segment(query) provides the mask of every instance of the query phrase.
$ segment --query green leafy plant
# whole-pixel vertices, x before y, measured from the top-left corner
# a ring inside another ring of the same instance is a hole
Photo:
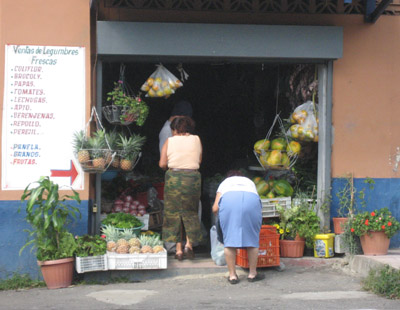
[[[349,224],[350,230],[354,235],[361,236],[367,234],[371,231],[384,231],[388,238],[393,237],[400,229],[400,224],[398,220],[393,216],[387,207],[380,209],[376,209],[371,212],[366,211],[361,213],[356,214],[354,217],[349,220]]]
[[[363,289],[374,292],[379,295],[384,296],[391,299],[400,299],[400,270],[394,269],[387,265],[384,266],[384,267],[376,269],[371,269],[369,274],[363,282]]]
[[[123,107],[125,110],[121,117],[121,122],[133,121],[129,118],[132,117],[138,126],[142,126],[145,122],[149,113],[149,108],[147,104],[138,96],[131,96],[128,91],[123,81],[119,80],[120,81],[114,83],[114,87],[113,90],[107,93],[107,101],[111,101],[114,105]]]
[[[8,278],[9,279],[0,280],[0,291],[3,290],[9,290],[26,289],[44,287],[46,282],[42,281],[36,280],[31,279],[29,275],[25,274],[22,274],[14,273],[12,277]]]
[[[277,205],[277,210],[279,214],[280,221],[279,224],[274,224],[278,231],[282,240],[289,239],[294,239],[297,235],[300,237],[305,238],[306,246],[312,249],[313,245],[314,236],[320,232],[320,219],[314,211],[313,206],[309,204],[308,200],[300,200],[290,208],[286,208],[286,209],[279,205]]]
[[[84,235],[82,236],[77,236],[76,239],[77,245],[76,256],[80,257],[95,256],[102,255],[106,254],[107,247],[106,240],[100,236],[96,235]]]
[[[133,215],[126,213],[119,212],[121,213],[112,213],[108,214],[106,218],[102,221],[102,225],[111,225],[117,228],[131,228],[142,227],[143,223],[137,218]]]
[[[28,242],[20,249],[20,255],[27,246],[31,246],[36,249],[36,256],[39,261],[52,260],[70,257],[74,255],[77,246],[73,235],[67,231],[67,225],[80,214],[79,209],[66,203],[66,199],[71,199],[80,203],[81,201],[77,192],[73,190],[73,195],[69,195],[59,196],[59,186],[53,182],[47,177],[42,177],[37,181],[29,184],[25,189],[21,198],[21,202],[27,200],[25,220],[33,227],[24,231],[28,232]],[[22,211],[20,206],[18,212]]]

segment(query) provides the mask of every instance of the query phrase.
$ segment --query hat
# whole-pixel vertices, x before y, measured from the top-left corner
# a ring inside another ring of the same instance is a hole
[[[175,105],[172,111],[171,116],[187,116],[192,117],[193,110],[191,105],[188,101],[182,100],[175,104]]]

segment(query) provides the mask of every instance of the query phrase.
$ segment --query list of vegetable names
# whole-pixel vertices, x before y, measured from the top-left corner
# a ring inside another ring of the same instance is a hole
[[[48,176],[55,175],[51,179],[61,186],[71,186],[75,189],[83,189],[83,178],[84,174],[74,157],[72,144],[74,131],[85,129],[85,47],[46,46],[16,45],[6,45],[5,50],[5,79],[2,130],[2,190],[20,190],[25,188],[29,183],[37,180],[42,176]],[[72,175],[73,165],[79,174]]]

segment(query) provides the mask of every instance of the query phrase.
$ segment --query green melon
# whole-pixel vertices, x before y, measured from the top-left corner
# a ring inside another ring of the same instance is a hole
[[[282,180],[277,180],[274,182],[274,186],[273,188],[277,195],[279,196],[283,196],[288,197],[293,195],[293,188],[286,180],[280,179]]]
[[[267,195],[266,194],[269,190],[269,186],[267,182],[263,180],[262,180],[256,184],[257,193],[261,196]]]

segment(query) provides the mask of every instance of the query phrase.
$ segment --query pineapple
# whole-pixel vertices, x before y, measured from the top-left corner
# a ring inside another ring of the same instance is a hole
[[[89,152],[85,149],[88,148],[88,140],[84,131],[82,130],[74,133],[73,147],[79,163],[86,163],[90,160],[90,156]]]
[[[158,236],[156,237],[151,237],[154,239],[152,247],[153,247],[153,252],[156,253],[163,252],[164,250],[163,245],[163,241],[159,239],[161,238]]]
[[[104,169],[106,165],[106,161],[104,157],[104,149],[106,148],[105,131],[103,130],[98,130],[94,133],[93,137],[89,138],[89,142],[92,153],[93,160],[92,163],[94,168],[99,169]]]
[[[134,167],[134,162],[140,152],[141,148],[147,138],[142,136],[133,134],[131,137],[127,138],[120,134],[120,141],[118,142],[118,146],[121,150],[120,168],[123,170],[128,171],[132,170]]]
[[[129,252],[129,244],[127,243],[125,244],[124,244],[117,246],[116,252],[119,254],[128,254]]]
[[[153,253],[153,246],[154,238],[150,236],[142,235],[141,235],[139,239],[140,242],[142,246],[140,252],[143,253]]]
[[[127,241],[135,237],[135,232],[134,234],[133,229],[125,228],[124,228],[121,234],[120,238],[125,239]]]
[[[140,252],[140,247],[136,246],[131,246],[129,250],[129,253],[132,254],[139,254]]]
[[[111,225],[107,225],[103,228],[102,229],[102,233],[106,236],[107,246],[107,251],[114,252],[116,251],[117,247],[116,241],[120,238],[120,233],[118,229]]]
[[[141,245],[141,244],[138,238],[131,238],[128,242],[131,247],[139,247],[140,249]]]
[[[117,243],[117,247],[124,246],[128,246],[129,248],[129,245],[128,241],[122,238],[118,239]]]
[[[108,142],[111,149],[111,150],[107,152],[106,160],[106,164],[110,164],[110,161],[113,168],[119,168],[119,158],[117,154],[114,157],[114,159],[111,163],[112,157],[112,153],[117,152],[117,148],[118,148],[117,144],[119,139],[117,132],[113,131],[109,133],[106,133],[106,138]]]

